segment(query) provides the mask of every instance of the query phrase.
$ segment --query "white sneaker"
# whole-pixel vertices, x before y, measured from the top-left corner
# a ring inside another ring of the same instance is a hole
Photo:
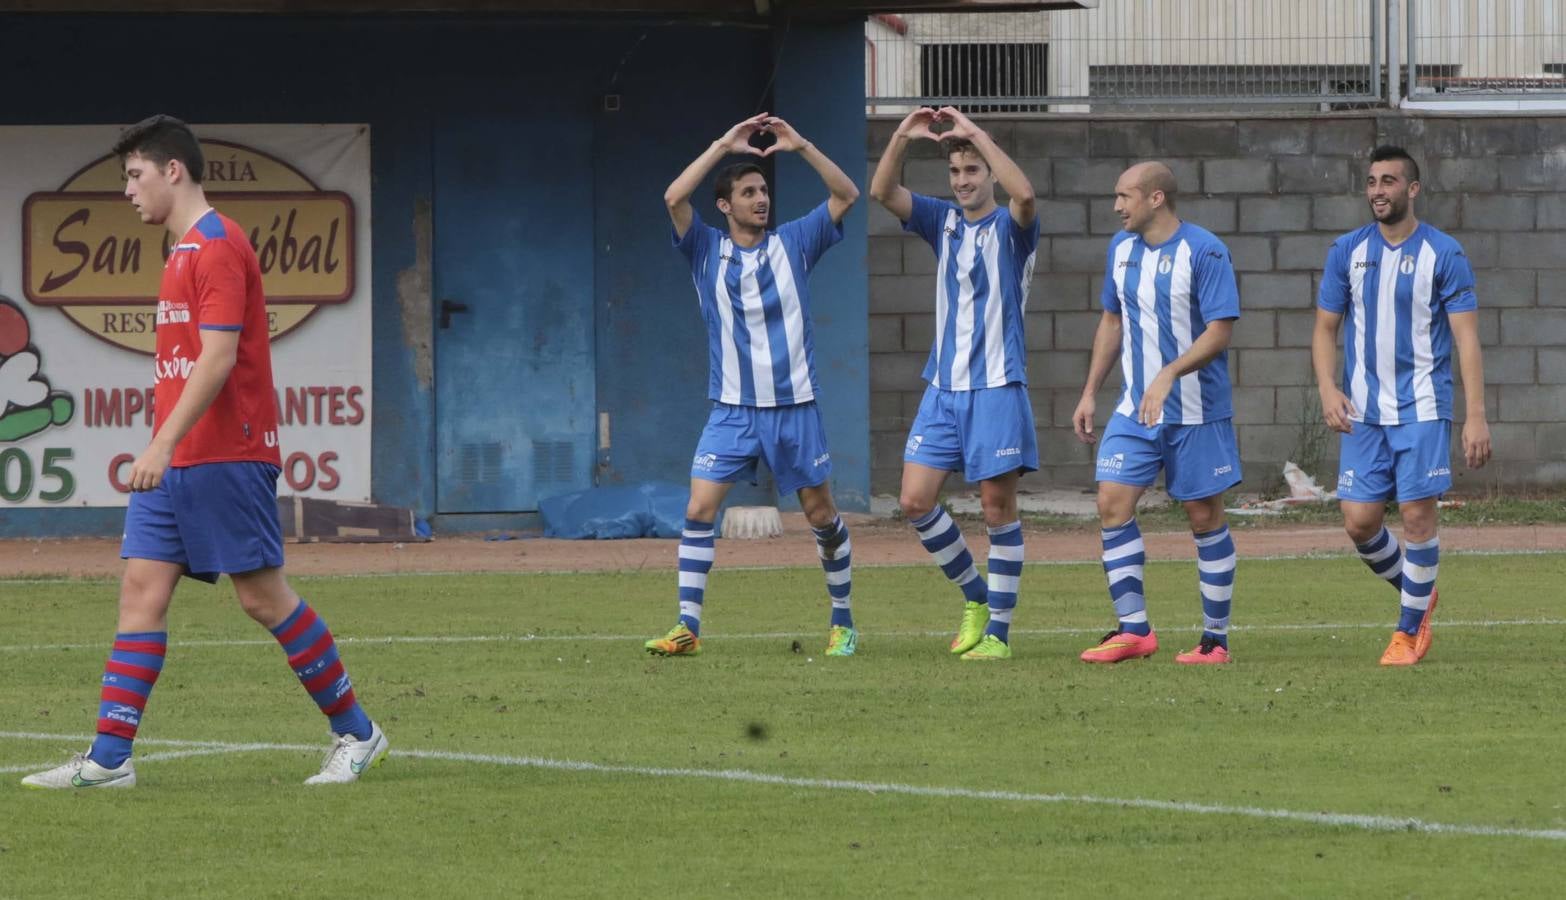
[[[73,756],[71,760],[60,766],[25,777],[21,782],[23,786],[36,789],[106,788],[128,788],[136,785],[136,777],[132,762],[128,759],[119,768],[111,769],[100,766],[83,753]]]
[[[384,759],[390,745],[378,724],[371,722],[372,732],[368,739],[361,741],[350,735],[335,735],[333,744],[326,754],[319,773],[304,781],[306,785],[350,783],[356,781],[365,770],[379,765]]]

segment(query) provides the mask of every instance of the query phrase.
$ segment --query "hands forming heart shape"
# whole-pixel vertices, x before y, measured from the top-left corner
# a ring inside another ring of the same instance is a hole
[[[754,155],[765,158],[777,152],[798,151],[808,144],[791,125],[781,118],[764,112],[735,124],[720,141],[729,153]],[[774,139],[769,143],[765,141],[768,136]]]
[[[947,106],[942,108],[921,107],[910,113],[899,126],[898,132],[909,139],[926,139],[938,142],[946,138],[972,139],[979,129],[967,116],[954,107]],[[950,125],[945,131],[934,130],[941,125]]]

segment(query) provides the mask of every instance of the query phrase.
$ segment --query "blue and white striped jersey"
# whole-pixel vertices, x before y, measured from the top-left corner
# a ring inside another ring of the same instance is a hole
[[[697,214],[683,238],[675,235],[675,245],[689,261],[709,339],[709,399],[728,404],[757,407],[785,406],[813,401],[818,385],[813,356],[812,328],[807,280],[811,269],[826,250],[844,237],[841,224],[833,221],[825,201],[808,214],[768,232],[757,248],[737,246],[726,233],[704,223]]]
[[[1122,315],[1122,369],[1125,390],[1115,411],[1134,419],[1146,387],[1164,367],[1186,353],[1211,321],[1239,318],[1240,306],[1233,266],[1228,249],[1216,236],[1196,225],[1183,221],[1171,237],[1158,246],[1149,246],[1140,235],[1123,231],[1111,238],[1101,301],[1104,310]],[[1165,401],[1161,423],[1191,425],[1233,418],[1232,398],[1226,349],[1198,370],[1179,377]]]
[[[1329,251],[1317,302],[1318,308],[1345,316],[1343,389],[1354,406],[1354,420],[1383,426],[1452,418],[1451,335],[1448,313],[1476,310],[1475,276],[1460,243],[1424,222],[1399,246],[1388,245],[1375,222],[1338,238]]]
[[[1037,219],[1027,227],[1018,226],[1003,205],[984,218],[970,223],[955,203],[914,193],[912,214],[903,228],[926,239],[938,257],[934,344],[922,377],[937,388],[958,391],[997,387],[1012,383],[1026,384],[1024,314],[1040,231]]]

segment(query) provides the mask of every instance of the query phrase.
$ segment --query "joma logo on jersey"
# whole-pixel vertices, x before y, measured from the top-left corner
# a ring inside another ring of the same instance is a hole
[[[1372,260],[1361,260],[1353,262],[1353,268],[1358,269],[1367,269],[1376,268],[1378,264]]]
[[[1231,473],[1233,470],[1232,464],[1228,464],[1220,467],[1215,467],[1213,471],[1213,476],[1219,476]]]
[[[1103,470],[1118,471],[1122,470],[1124,463],[1124,453],[1116,453],[1107,457],[1099,457],[1097,463],[1098,468]]]
[[[1451,475],[1449,467],[1436,467],[1427,471],[1427,478],[1434,478]]]
[[[820,467],[831,460],[830,453],[825,453],[813,459],[813,467]]]
[[[1006,448],[998,449],[995,454],[996,457],[1018,456],[1021,452],[1020,448],[1012,447],[1014,448]]]

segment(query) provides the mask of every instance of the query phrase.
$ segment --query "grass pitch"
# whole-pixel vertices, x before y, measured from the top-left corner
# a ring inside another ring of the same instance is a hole
[[[324,722],[289,671],[276,644],[238,610],[229,587],[182,586],[172,614],[170,655],[142,727],[134,791],[24,792],[16,779],[86,746],[96,712],[96,686],[113,627],[115,586],[107,582],[0,583],[0,897],[583,896],[665,895],[724,896],[1544,896],[1556,893],[1566,838],[1560,587],[1560,557],[1446,555],[1434,649],[1418,668],[1386,671],[1375,665],[1396,615],[1396,595],[1352,558],[1240,562],[1230,668],[1185,668],[1172,657],[1195,642],[1200,614],[1193,563],[1151,563],[1146,581],[1162,649],[1154,659],[1101,668],[1075,660],[1112,622],[1101,570],[1092,564],[1027,567],[1008,664],[961,664],[944,650],[959,615],[958,596],[932,566],[859,569],[854,582],[860,656],[824,659],[826,604],[819,569],[716,570],[710,583],[701,657],[652,660],[639,646],[673,622],[672,573],[295,579],[338,636],[360,697],[393,742],[388,764],[349,788],[303,788],[326,745]]]

